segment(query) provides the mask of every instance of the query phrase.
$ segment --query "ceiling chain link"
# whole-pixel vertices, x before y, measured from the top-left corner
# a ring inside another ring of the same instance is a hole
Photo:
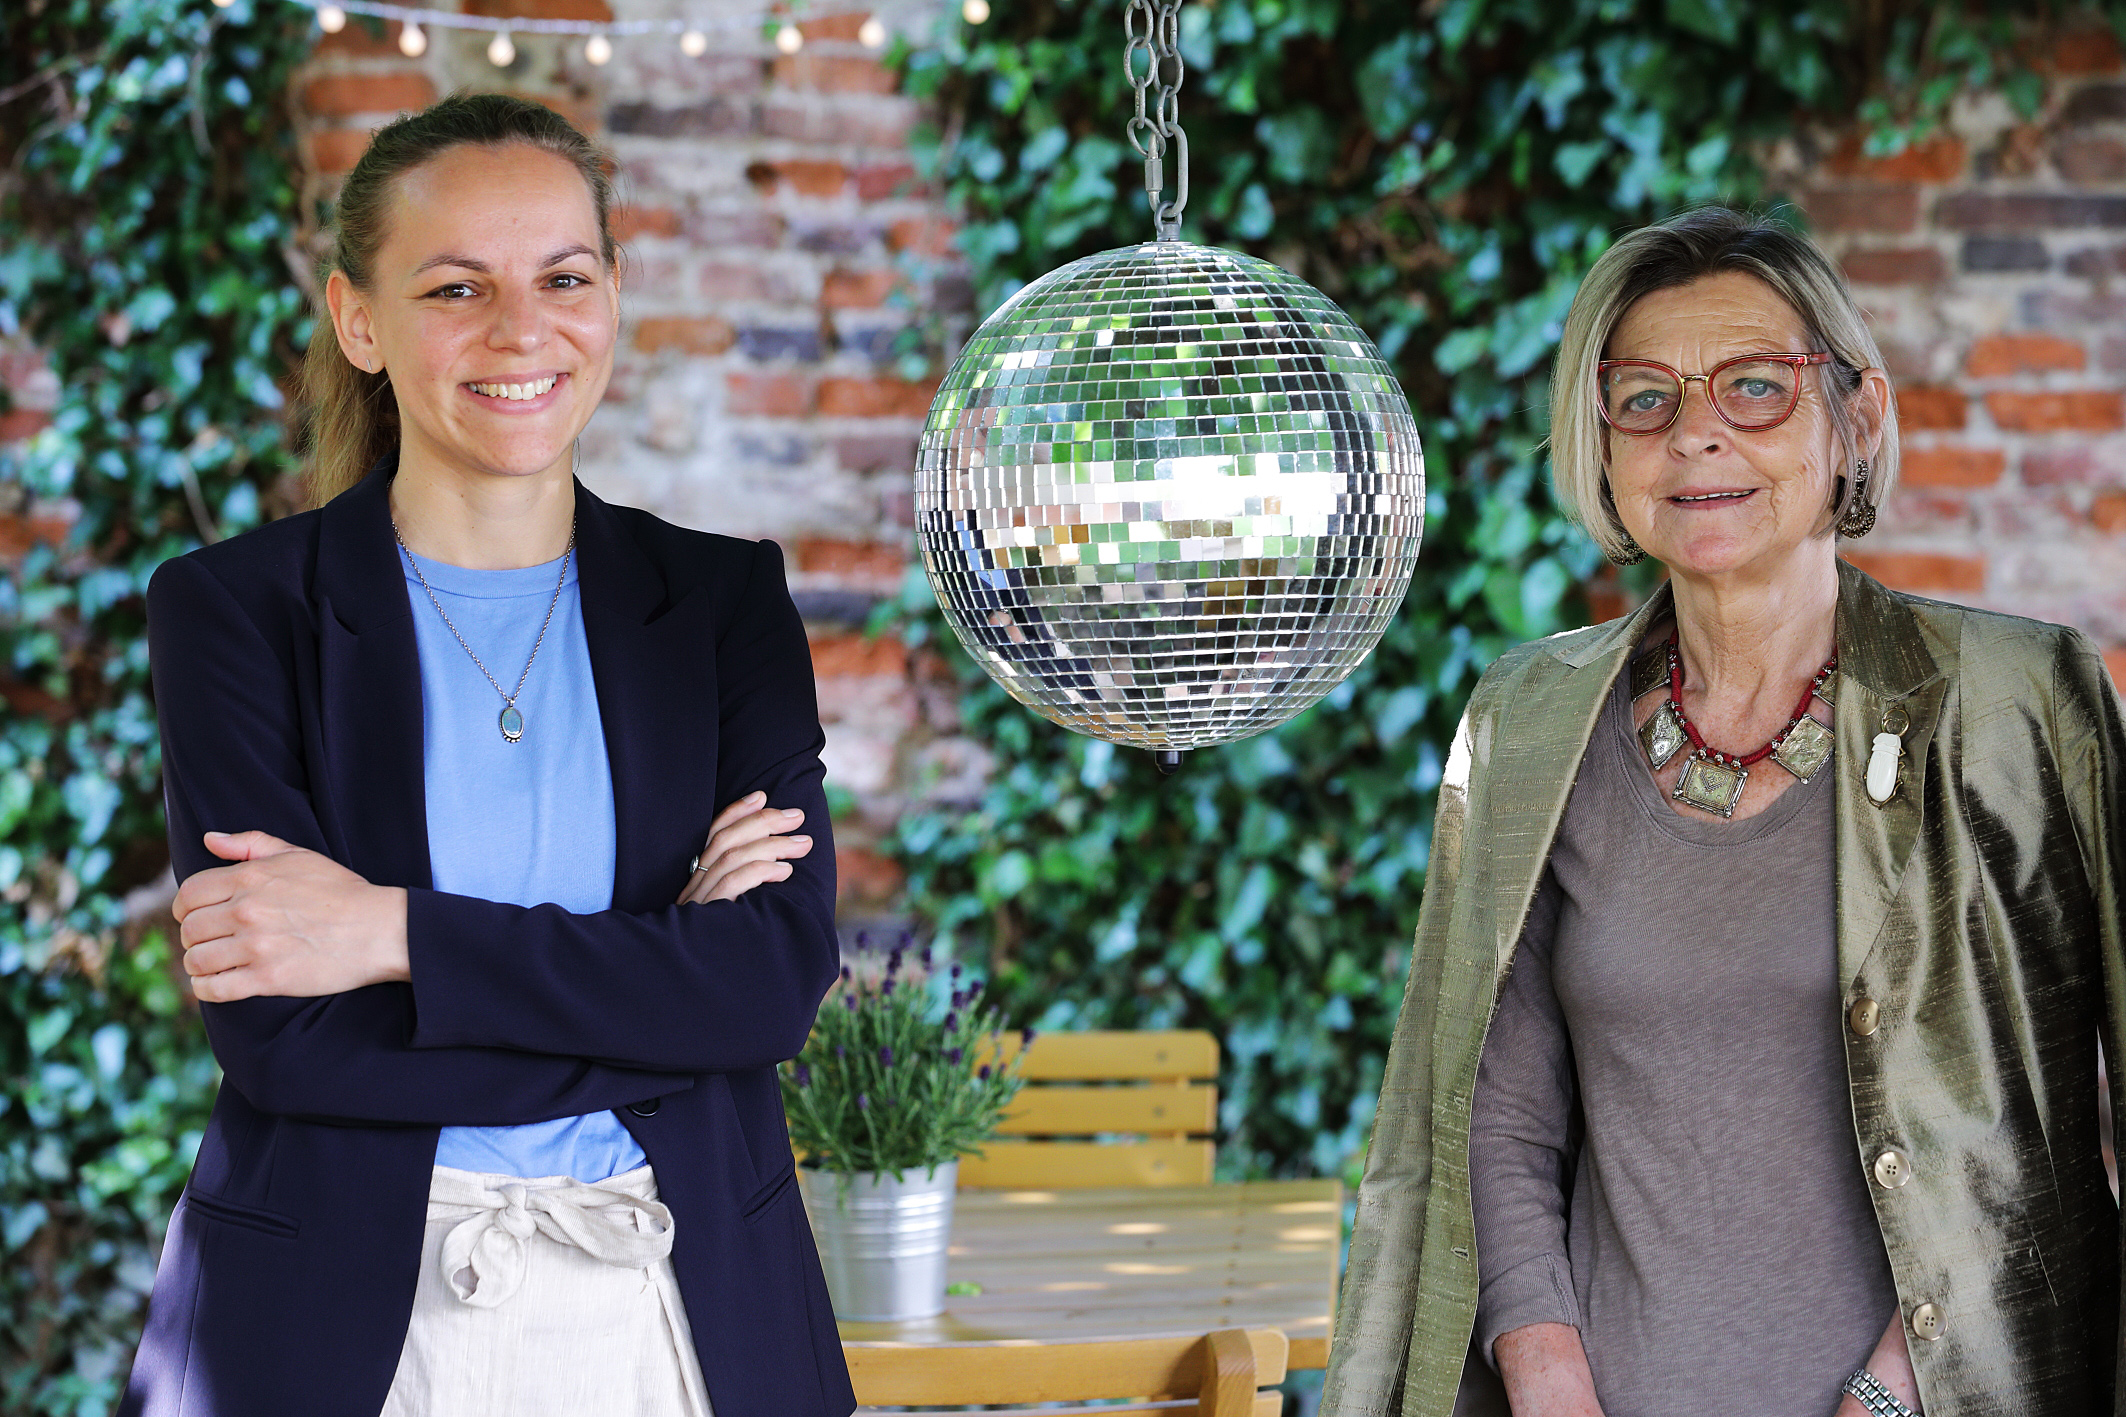
[[[1181,219],[1189,196],[1187,139],[1179,121],[1178,96],[1185,73],[1179,47],[1179,16],[1182,0],[1131,0],[1125,12],[1125,70],[1134,91],[1135,111],[1126,128],[1130,143],[1145,163],[1145,186],[1159,240],[1179,240]],[[1170,149],[1175,161],[1174,199],[1162,202],[1165,158]]]

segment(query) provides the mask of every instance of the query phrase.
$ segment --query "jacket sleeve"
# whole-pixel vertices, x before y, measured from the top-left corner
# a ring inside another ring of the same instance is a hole
[[[2104,1042],[2115,1131],[2126,1116],[2126,995],[2126,710],[2104,661],[2081,634],[2069,630],[2054,664],[2052,701],[2054,746],[2084,872],[2092,891],[2106,995]],[[2121,1307],[2121,1329],[2115,1340],[2116,1354],[2126,1360],[2126,1307]],[[2121,1225],[2116,1242],[2121,1248],[2121,1274],[2126,1277],[2126,1225]],[[2126,1278],[2122,1278],[2122,1302],[2126,1302]]]
[[[262,997],[200,1006],[209,1041],[229,1083],[260,1111],[312,1120],[418,1126],[519,1124],[597,1111],[692,1087],[692,1079],[594,1064],[572,1056],[540,1056],[491,1048],[415,1049],[413,993],[406,984],[384,984],[317,998]],[[227,865],[202,845],[205,831],[264,831],[307,849],[331,855],[309,790],[293,662],[282,658],[224,584],[193,557],[169,560],[155,574],[148,595],[151,667],[160,728],[173,869],[180,882],[200,870]]]
[[[1473,701],[1457,728],[1439,791],[1431,851],[1411,965],[1385,1071],[1356,1212],[1321,1407],[1324,1417],[1400,1417],[1421,1266],[1425,1216],[1432,1182],[1433,1008],[1438,1001],[1465,872],[1472,758],[1472,721],[1480,711]]]
[[[763,788],[771,807],[800,807],[814,845],[786,881],[759,886],[735,900],[575,915],[551,905],[527,908],[429,891],[410,892],[408,925],[417,1048],[499,1047],[692,1074],[758,1068],[796,1056],[810,1032],[820,1000],[839,973],[839,945],[834,923],[835,863],[809,646],[773,542],[761,542],[747,584],[715,646],[719,719],[716,806]]]

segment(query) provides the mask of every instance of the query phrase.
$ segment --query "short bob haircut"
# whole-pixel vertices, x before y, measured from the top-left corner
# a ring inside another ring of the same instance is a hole
[[[1805,328],[1809,349],[1788,352],[1829,352],[1836,362],[1822,366],[1828,408],[1847,468],[1858,459],[1855,407],[1863,370],[1884,366],[1879,350],[1841,274],[1815,242],[1766,216],[1709,205],[1627,234],[1599,258],[1581,284],[1565,322],[1552,390],[1551,450],[1557,493],[1564,508],[1614,560],[1625,553],[1629,541],[1616,513],[1606,473],[1606,428],[1597,409],[1597,369],[1616,324],[1636,301],[1649,294],[1726,272],[1744,272],[1763,281],[1789,304]],[[1899,446],[1893,394],[1868,476],[1856,500],[1855,478],[1838,476],[1833,517],[1842,520],[1858,499],[1877,508],[1897,479]]]

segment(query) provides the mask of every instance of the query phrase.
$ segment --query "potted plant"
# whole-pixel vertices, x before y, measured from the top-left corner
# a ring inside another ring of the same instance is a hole
[[[956,964],[940,979],[895,947],[881,965],[861,958],[824,1002],[804,1050],[780,1075],[793,1144],[805,1157],[806,1193],[835,1314],[849,1320],[895,1321],[936,1315],[944,1308],[946,1259],[959,1156],[978,1153],[1021,1085],[1017,1057],[999,1062],[1000,1013],[978,1004],[981,989]]]

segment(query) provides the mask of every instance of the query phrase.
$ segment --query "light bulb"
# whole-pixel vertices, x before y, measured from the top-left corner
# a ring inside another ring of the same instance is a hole
[[[213,3],[220,8],[227,8],[233,4],[235,0],[213,0]]]
[[[706,52],[708,45],[707,35],[697,29],[689,29],[680,37],[679,46],[683,54],[691,58],[701,57]]]
[[[963,0],[962,9],[963,18],[970,24],[979,25],[985,22],[991,16],[991,7],[988,0]]]
[[[417,58],[424,54],[428,43],[426,34],[418,22],[406,21],[402,28],[399,40],[399,47],[402,53],[408,57]]]
[[[327,4],[318,8],[316,14],[317,23],[323,32],[329,34],[336,34],[345,27],[347,20],[346,12],[336,5]]]
[[[785,22],[775,34],[775,46],[783,55],[794,55],[801,49],[804,43],[803,32],[793,23]]]
[[[882,47],[888,39],[888,32],[884,24],[875,16],[866,18],[860,27],[857,36],[861,44],[868,48],[876,49]]]
[[[516,51],[510,35],[505,31],[498,31],[487,48],[487,58],[497,68],[506,67],[513,62],[516,56]]]
[[[610,40],[603,34],[592,34],[585,43],[584,56],[593,65],[604,65],[612,59],[613,52]]]

